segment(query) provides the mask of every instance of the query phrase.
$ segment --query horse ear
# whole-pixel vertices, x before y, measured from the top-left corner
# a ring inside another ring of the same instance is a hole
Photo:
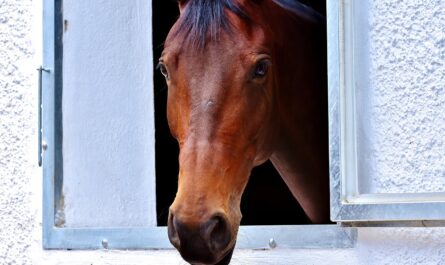
[[[178,4],[180,12],[182,12],[188,1],[189,0],[178,0]]]

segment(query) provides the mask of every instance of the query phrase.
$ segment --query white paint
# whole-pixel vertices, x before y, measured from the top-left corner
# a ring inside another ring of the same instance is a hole
[[[40,60],[40,19],[41,9],[40,2],[6,0],[0,2],[0,264],[75,265],[105,264],[109,265],[172,264],[185,264],[175,251],[43,251],[41,245],[41,190],[42,174],[37,166],[36,149],[37,140],[36,68]],[[445,264],[445,228],[359,228],[358,245],[354,249],[316,250],[292,250],[280,249],[279,242],[277,249],[270,251],[235,251],[232,264],[355,264]],[[432,1],[414,1],[375,0],[375,3],[397,3],[400,15],[407,12],[405,2],[417,3],[426,5]],[[438,161],[427,157],[419,157],[415,164],[421,168]],[[393,27],[391,17],[380,17],[385,20],[388,27]],[[406,135],[414,138],[417,142],[421,142],[421,135]],[[407,116],[406,120],[416,121],[416,116]],[[437,18],[430,18],[432,25],[439,22]],[[443,139],[443,135],[435,135],[435,139]],[[428,13],[418,13],[422,17]],[[432,3],[444,3],[438,0]],[[434,124],[437,128],[443,124]],[[437,111],[436,107],[430,108]]]
[[[395,1],[391,0],[379,1],[370,1],[359,6],[356,18],[357,29],[355,33],[361,35],[357,40],[357,49],[356,56],[359,67],[357,80],[365,80],[370,82],[358,82],[359,130],[361,141],[361,160],[364,168],[360,172],[365,180],[361,188],[368,193],[441,192],[445,192],[445,0],[417,1]]]
[[[65,227],[111,227],[134,226],[156,226],[154,146],[154,128],[152,71],[151,8],[150,1],[137,0],[130,3],[121,0],[80,2],[73,0],[67,0],[62,3],[66,28],[63,39],[64,50],[63,67],[63,147],[64,175],[63,190],[65,206]]]

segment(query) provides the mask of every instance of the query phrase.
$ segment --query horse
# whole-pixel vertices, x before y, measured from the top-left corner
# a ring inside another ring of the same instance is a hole
[[[228,264],[232,256],[241,219],[240,202],[252,168],[270,160],[312,223],[329,223],[328,136],[326,66],[326,27],[324,17],[305,5],[292,0],[180,0],[178,3],[180,14],[167,36],[158,66],[166,81],[168,90],[167,103],[167,119],[171,134],[177,139],[180,148],[179,161],[178,188],[175,199],[169,209],[168,224],[168,238],[185,260],[193,264]]]

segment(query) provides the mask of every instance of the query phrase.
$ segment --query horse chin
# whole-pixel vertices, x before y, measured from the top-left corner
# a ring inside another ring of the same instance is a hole
[[[234,251],[235,245],[225,254],[225,255],[219,262],[214,265],[228,265],[230,262]]]
[[[229,249],[225,255],[223,255],[222,259],[219,261],[215,263],[208,264],[204,263],[190,263],[193,265],[228,265],[230,262],[234,251],[235,245],[230,249]]]
[[[230,262],[234,251],[235,245],[230,249],[228,251],[219,262],[218,262],[213,265],[228,265]]]

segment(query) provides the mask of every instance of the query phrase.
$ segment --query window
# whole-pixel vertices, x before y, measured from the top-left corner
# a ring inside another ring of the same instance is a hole
[[[151,28],[152,4],[146,1],[137,1],[131,4],[115,0],[97,7],[94,2],[79,4],[75,1],[63,1],[63,13],[61,0],[44,0],[44,56],[42,76],[42,132],[44,187],[43,245],[48,249],[80,249],[103,248],[133,249],[148,248],[171,248],[166,229],[162,224],[162,210],[157,203],[155,169],[155,120],[153,103],[157,95],[153,93],[152,74],[153,70]],[[364,126],[360,121],[364,114],[357,108],[363,103],[367,79],[363,77],[363,57],[366,53],[362,28],[364,4],[357,1],[328,1],[328,21],[329,106],[331,173],[331,217],[339,224],[327,225],[298,225],[242,226],[239,231],[237,248],[266,248],[271,237],[281,246],[305,248],[352,247],[356,236],[355,229],[340,226],[387,225],[401,220],[406,225],[434,225],[445,217],[445,195],[440,191],[417,193],[381,193],[370,185],[369,162],[365,156],[367,146],[362,133]],[[138,42],[141,46],[127,46]],[[89,137],[96,134],[95,140]]]
[[[375,183],[375,179],[392,177],[389,170],[381,169],[402,166],[390,159],[380,160],[382,155],[378,149],[370,145],[379,141],[397,146],[396,142],[405,135],[391,134],[381,139],[370,139],[373,134],[372,130],[384,130],[384,125],[377,124],[379,114],[380,121],[392,126],[388,117],[392,114],[377,104],[373,105],[372,100],[378,101],[378,92],[371,95],[370,91],[376,90],[376,81],[371,79],[382,75],[397,74],[382,71],[383,66],[391,64],[391,54],[388,55],[389,59],[382,62],[373,60],[371,52],[379,52],[378,44],[382,41],[374,32],[362,30],[373,24],[373,30],[379,27],[379,16],[384,18],[385,14],[378,6],[369,7],[373,2],[367,3],[349,0],[347,1],[328,1],[329,15],[328,19],[329,73],[330,146],[331,154],[331,219],[351,226],[380,225],[412,225],[416,226],[439,225],[445,217],[445,195],[443,189],[441,173],[437,172],[423,176],[415,172],[405,171],[413,174],[415,179],[421,179],[426,183],[426,177],[433,183],[440,183],[436,186],[430,185],[420,193],[413,192],[408,183],[394,185],[391,193],[382,191]],[[410,152],[410,147],[399,151],[404,162],[410,159],[403,159],[403,152]],[[400,69],[400,64],[407,63],[403,62],[393,63],[396,69]],[[398,53],[409,52],[409,46],[407,51],[397,51]],[[401,72],[402,76],[410,74]],[[374,13],[366,13],[371,9]]]
[[[104,248],[132,249],[145,248],[171,248],[165,228],[162,224],[162,209],[156,212],[156,200],[161,201],[155,195],[154,136],[153,95],[151,50],[151,3],[140,1],[130,4],[119,1],[109,1],[100,5],[95,2],[79,4],[74,1],[62,1],[56,0],[44,0],[44,58],[42,76],[42,126],[44,189],[43,244],[46,249],[81,249]],[[280,225],[276,226],[241,226],[237,246],[241,248],[266,248],[271,237],[281,246],[312,248],[323,247],[351,247],[354,241],[356,231],[333,225]]]
[[[79,4],[75,1],[62,1],[56,0],[44,0],[44,58],[42,76],[42,133],[44,184],[43,244],[46,249],[83,249],[106,248],[128,249],[151,248],[171,248],[165,227],[162,222],[162,208],[156,212],[157,202],[165,207],[166,203],[162,204],[162,189],[158,190],[159,196],[155,196],[154,126],[153,105],[154,97],[152,79],[151,12],[151,4],[145,0],[130,4],[119,1],[109,1],[100,5],[95,2]],[[342,228],[336,225],[280,225],[276,226],[241,226],[237,246],[241,248],[266,248],[271,237],[281,246],[313,248],[322,247],[351,247],[355,237],[354,230]]]
[[[276,225],[307,224],[310,223],[302,208],[295,199],[286,185],[270,161],[253,169],[250,179],[242,197],[241,208],[243,215],[240,225]],[[179,152],[177,140],[171,136],[166,117],[167,89],[164,76],[158,71],[154,71],[155,115],[155,139],[156,175],[161,177],[156,178],[156,201],[158,225],[167,225],[168,210],[176,195],[179,169],[178,160]],[[163,44],[171,27],[179,16],[179,10],[175,1],[153,1],[152,11],[153,15],[153,48],[154,52],[153,63],[157,64],[163,49]]]

